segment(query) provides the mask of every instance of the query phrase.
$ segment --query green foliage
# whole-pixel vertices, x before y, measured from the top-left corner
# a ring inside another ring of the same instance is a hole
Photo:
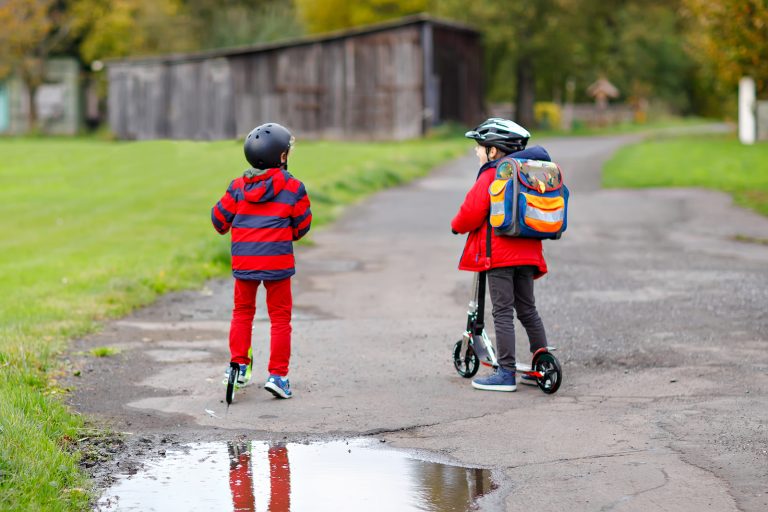
[[[37,129],[37,102],[28,100],[35,97],[35,92],[46,80],[46,61],[53,52],[60,50],[63,44],[70,36],[71,20],[68,12],[60,3],[53,0],[7,0],[0,3],[0,80],[13,72],[22,80],[27,90],[29,130],[33,132]]]
[[[331,31],[384,21],[426,11],[430,2],[426,0],[363,0],[352,2],[345,0],[327,0],[320,2],[313,0],[295,0],[299,15],[306,25],[309,32],[314,33]]]
[[[688,113],[690,104],[687,87],[694,65],[684,49],[683,27],[675,10],[675,2],[644,1],[640,2],[627,2],[620,8],[613,10],[599,10],[589,23],[587,33],[597,34],[595,44],[586,48],[591,53],[592,69],[601,69],[618,88],[626,100],[655,98],[663,100],[679,113]],[[578,83],[582,85],[589,83],[595,77],[579,73],[578,69],[590,69],[589,62],[573,71]]]
[[[303,26],[296,14],[293,3],[280,0],[185,0],[185,11],[197,37],[198,48],[216,48],[255,44],[302,36],[304,32]]]
[[[37,1],[31,0],[8,0],[0,4],[0,79],[12,72],[16,71],[42,82],[43,70],[40,60],[47,55],[43,50],[55,27],[50,15],[53,2],[52,0]]]
[[[477,27],[482,31],[486,54],[486,72],[489,85],[488,96],[492,101],[503,101],[516,100],[516,119],[525,125],[532,125],[534,120],[534,97],[536,83],[542,83],[542,76],[552,75],[561,88],[567,76],[569,56],[572,51],[571,45],[579,37],[574,24],[578,7],[573,0],[540,0],[532,2],[466,2],[459,0],[440,0],[434,3],[434,12],[440,16],[456,19]]]
[[[150,302],[162,292],[200,285],[207,278],[229,275],[230,262],[228,238],[217,235],[210,224],[210,209],[245,166],[241,140],[210,143],[160,141],[125,143],[81,139],[39,138],[31,139],[0,139],[0,217],[6,220],[0,225],[0,511],[86,511],[89,494],[77,466],[79,454],[71,444],[82,426],[79,417],[70,413],[55,397],[59,355],[70,337],[94,330],[97,321],[127,313],[130,309]],[[291,170],[305,182],[311,198],[315,229],[331,220],[348,204],[378,189],[404,182],[467,150],[466,139],[437,137],[400,143],[363,143],[299,142],[291,157]],[[115,349],[100,347],[93,356],[108,356]]]
[[[123,0],[116,2],[109,0],[74,0],[70,8],[73,19],[73,29],[81,36],[80,53],[84,61],[89,63],[99,59],[189,50],[195,47],[189,21],[183,14],[179,0]]]
[[[691,46],[691,53],[698,63],[708,68],[717,78],[721,88],[728,87],[734,88],[739,79],[744,76],[751,76],[755,79],[760,93],[768,95],[768,2],[764,0],[682,0],[685,7],[684,12],[692,22],[688,38]]]
[[[620,89],[622,101],[638,101],[642,99],[661,99],[676,111],[686,113],[701,107],[711,94],[712,83],[701,74],[686,51],[688,29],[679,16],[680,0],[536,0],[529,2],[465,2],[461,0],[436,0],[433,10],[436,14],[468,23],[482,31],[485,48],[488,97],[490,101],[508,101],[524,91],[525,84],[518,83],[522,66],[535,76],[536,99],[557,101],[566,100],[566,82],[573,81],[576,101],[592,101],[586,92],[587,87],[603,74]]]
[[[713,136],[698,136],[649,141],[620,149],[606,165],[603,174],[603,184],[608,187],[701,187],[724,191],[732,195],[737,204],[750,208],[764,215],[768,215],[768,144],[741,145],[735,137]]]

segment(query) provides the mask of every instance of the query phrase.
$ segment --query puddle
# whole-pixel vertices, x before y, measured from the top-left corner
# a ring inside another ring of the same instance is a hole
[[[308,444],[293,443],[277,444],[258,441],[225,443],[219,442],[190,444],[177,451],[168,451],[165,457],[146,461],[141,471],[131,476],[118,476],[116,483],[103,494],[94,510],[100,511],[228,511],[245,512],[330,511],[363,510],[367,512],[384,511],[474,511],[475,500],[495,489],[489,470],[455,466],[419,459],[409,452],[381,447],[366,440]]]

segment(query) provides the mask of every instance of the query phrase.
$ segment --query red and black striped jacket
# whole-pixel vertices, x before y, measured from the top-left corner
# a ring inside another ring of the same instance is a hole
[[[238,279],[249,280],[281,280],[292,276],[295,272],[293,249],[293,242],[303,237],[310,229],[312,217],[309,198],[302,182],[294,178],[287,170],[272,168],[261,175],[250,177],[244,176],[233,180],[220,201],[212,208],[211,215],[213,226],[221,235],[231,230],[231,248],[233,276]]]

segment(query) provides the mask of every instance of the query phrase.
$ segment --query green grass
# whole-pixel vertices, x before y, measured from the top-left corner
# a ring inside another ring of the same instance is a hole
[[[88,495],[78,490],[88,486],[77,465],[79,455],[69,442],[82,427],[81,419],[61,405],[54,382],[60,368],[57,358],[71,338],[96,329],[100,321],[122,315],[168,291],[196,286],[209,277],[229,275],[228,237],[218,236],[210,225],[209,211],[233,178],[246,169],[241,142],[227,141],[206,143],[163,141],[123,143],[86,139],[32,138],[28,139],[0,139],[0,305],[0,510],[80,510],[86,506]],[[299,142],[290,158],[290,170],[305,183],[312,201],[315,228],[336,218],[343,207],[376,190],[402,183],[424,174],[435,165],[468,151],[470,144],[460,137],[439,137],[400,143],[363,143]]]
[[[628,122],[620,123],[601,127],[595,126],[593,127],[578,123],[572,130],[551,129],[547,130],[533,128],[531,144],[536,144],[536,139],[555,136],[585,136],[608,135],[617,135],[637,133],[653,133],[666,130],[692,128],[713,123],[718,123],[723,121],[696,117],[674,117],[670,116],[657,118],[644,123]]]
[[[734,136],[712,135],[713,136],[680,137],[664,140],[650,140],[620,149],[603,168],[603,185],[607,187],[702,187],[726,192],[732,195],[736,204],[752,209],[764,215],[768,215],[768,144],[764,143],[751,146],[742,145]]]
[[[115,348],[111,347],[93,347],[89,352],[92,356],[100,358],[107,357],[118,354],[119,350]]]

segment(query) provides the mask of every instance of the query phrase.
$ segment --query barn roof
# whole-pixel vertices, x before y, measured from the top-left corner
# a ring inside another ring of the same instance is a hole
[[[202,60],[211,58],[235,56],[309,45],[339,40],[391,30],[412,25],[428,24],[434,26],[472,34],[479,35],[477,30],[467,25],[452,21],[436,18],[427,14],[419,14],[390,21],[348,29],[281,41],[251,45],[217,49],[196,52],[146,56],[141,56],[106,60],[107,65],[120,64],[173,62]]]

